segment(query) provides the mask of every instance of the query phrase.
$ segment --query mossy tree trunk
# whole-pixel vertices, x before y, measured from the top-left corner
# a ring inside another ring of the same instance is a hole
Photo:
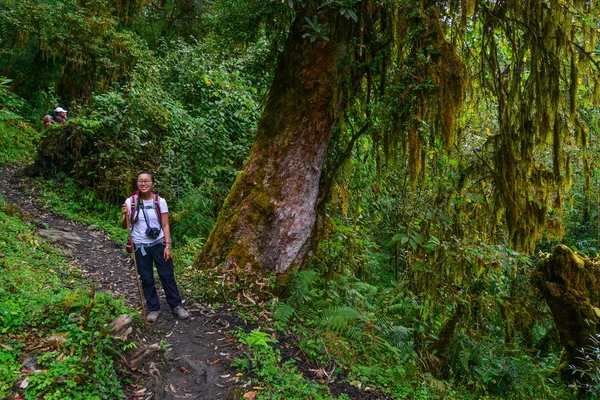
[[[323,167],[336,117],[345,105],[340,95],[344,61],[349,51],[352,23],[337,10],[319,14],[319,23],[329,26],[329,40],[303,38],[305,18],[315,14],[308,7],[298,11],[296,19],[289,33],[283,52],[280,56],[264,112],[259,123],[257,137],[245,166],[237,178],[220,212],[216,223],[197,261],[199,267],[222,265],[224,269],[240,268],[240,271],[249,270],[282,273],[304,264],[311,253],[316,232],[317,208],[321,195]]]
[[[580,350],[592,344],[590,336],[597,333],[600,321],[600,269],[598,265],[587,259],[583,259],[571,251],[567,246],[560,245],[555,247],[552,254],[538,263],[537,269],[532,278],[533,283],[539,290],[549,306],[562,343],[567,353],[569,365],[574,365],[581,369],[585,367]]]
[[[454,342],[458,325],[460,321],[467,311],[467,307],[463,303],[458,303],[454,313],[450,318],[445,321],[438,333],[438,340],[431,345],[428,350],[431,354],[430,361],[431,372],[436,376],[443,377],[447,377],[449,371],[448,358],[448,354]]]

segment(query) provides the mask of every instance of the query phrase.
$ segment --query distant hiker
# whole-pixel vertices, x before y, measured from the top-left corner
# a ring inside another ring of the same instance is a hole
[[[54,122],[59,123],[66,121],[67,117],[67,111],[61,107],[57,107],[54,111]]]
[[[55,122],[52,116],[48,114],[44,116],[43,121],[45,127],[49,127],[51,124],[55,123]]]
[[[133,242],[138,273],[141,279],[144,297],[148,308],[147,322],[154,322],[158,319],[160,306],[154,278],[153,264],[155,265],[164,290],[167,301],[173,313],[180,319],[187,319],[189,315],[188,311],[183,307],[181,297],[174,276],[174,267],[170,249],[171,245],[170,230],[168,215],[168,207],[166,201],[153,191],[155,181],[154,174],[148,171],[143,171],[138,174],[137,181],[137,190],[122,204],[122,226],[126,227],[129,219],[131,226],[131,235]]]

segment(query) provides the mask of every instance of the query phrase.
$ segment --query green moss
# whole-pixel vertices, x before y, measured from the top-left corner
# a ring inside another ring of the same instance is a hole
[[[0,151],[0,164],[11,163],[25,163],[30,162],[35,155],[36,147],[40,137],[40,133],[27,124],[21,121],[0,121],[0,143],[2,143],[2,151]]]
[[[241,239],[241,232],[248,230],[259,233],[265,231],[273,223],[275,210],[271,199],[278,197],[280,185],[275,182],[267,188],[259,183],[264,174],[260,169],[250,174],[245,170],[239,173],[218,217],[215,225],[196,263],[199,266],[209,265],[213,266],[222,263],[225,268],[231,268],[237,266],[244,268],[248,266],[253,270],[261,268],[256,250],[253,243],[244,242],[251,239],[245,237]]]
[[[565,245],[559,245],[554,248],[553,253],[540,261],[531,282],[537,287],[550,308],[563,345],[569,358],[569,365],[584,366],[579,349],[590,346],[590,335],[597,333],[600,326],[600,314],[596,311],[600,306],[600,269],[597,264],[590,260],[581,258]]]

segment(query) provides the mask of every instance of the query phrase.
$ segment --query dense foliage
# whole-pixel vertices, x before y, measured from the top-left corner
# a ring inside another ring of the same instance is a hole
[[[249,352],[237,367],[255,372],[264,384],[263,398],[330,398],[336,394],[323,384],[340,381],[393,398],[573,398],[598,391],[597,347],[581,349],[592,367],[575,375],[561,357],[561,343],[549,310],[529,282],[540,253],[561,242],[592,258],[599,250],[598,95],[597,25],[600,13],[595,2],[519,1],[412,2],[306,1],[64,1],[41,0],[0,3],[0,76],[0,142],[0,163],[30,164],[28,170],[51,179],[37,189],[56,210],[85,221],[87,213],[116,221],[117,206],[129,193],[137,171],[150,168],[157,173],[158,189],[170,203],[177,263],[186,267],[182,285],[197,297],[233,300],[258,299],[248,318],[274,317],[272,337],[258,330],[238,336]],[[340,65],[353,73],[337,87],[345,108],[336,120],[325,166],[318,241],[307,269],[290,275],[272,310],[272,277],[246,276],[247,281],[217,270],[192,270],[192,264],[213,225],[224,198],[249,153],[280,50],[298,7],[314,7],[314,16],[304,21],[305,41],[333,40],[334,27],[318,21],[330,7],[363,28],[351,44],[351,56]],[[15,277],[9,265],[48,265],[75,273],[49,250],[30,261],[18,240],[2,239],[0,265],[10,278],[2,282],[0,308],[4,337],[14,341],[17,330],[32,324],[47,333],[74,329],[73,322],[56,315],[45,322],[37,312],[26,322],[20,309],[44,309],[90,307],[89,323],[98,324],[108,317],[94,312],[102,301],[115,311],[120,307],[101,296],[58,289],[69,282],[51,282],[56,292],[50,299],[30,296],[36,304],[24,303],[16,294],[36,290]],[[47,360],[49,373],[70,376],[65,387],[119,397],[113,374],[93,366],[104,361],[76,358],[85,347],[86,331],[73,332],[69,338],[75,349],[61,360]],[[14,371],[20,349],[0,350],[0,396],[16,381]],[[69,109],[69,122],[42,129],[41,117],[59,104]],[[35,244],[35,236],[2,208],[3,227]],[[303,363],[282,359],[283,347],[274,337],[296,341]],[[45,378],[30,382],[32,396],[63,394]],[[98,386],[82,378],[92,370]],[[69,382],[85,383],[76,389]]]
[[[69,263],[65,256],[45,242],[28,222],[26,214],[0,200],[0,227],[5,234],[0,243],[0,266],[3,276],[0,288],[0,396],[6,399],[17,381],[25,398],[66,399],[79,399],[123,398],[123,394],[120,379],[124,379],[115,359],[115,355],[124,352],[126,343],[115,340],[111,335],[109,323],[117,316],[127,311],[121,301],[117,301],[107,294],[96,293],[93,286],[88,286],[76,265]]]

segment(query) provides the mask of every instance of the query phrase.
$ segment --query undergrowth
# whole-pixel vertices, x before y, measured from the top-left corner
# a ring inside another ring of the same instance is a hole
[[[246,346],[249,351],[244,358],[238,359],[233,365],[241,370],[255,373],[261,386],[253,385],[253,391],[245,393],[252,398],[269,399],[277,400],[282,399],[307,399],[320,400],[336,398],[331,396],[328,387],[305,378],[297,369],[293,359],[283,361],[279,350],[273,347],[277,340],[257,328],[250,333],[238,332],[238,340]],[[338,399],[348,398],[344,396]]]
[[[204,243],[202,238],[193,239],[188,237],[183,246],[177,249],[173,257],[176,265],[179,264],[182,271],[181,275],[182,279],[181,286],[187,291],[195,294],[199,299],[217,302],[226,301],[234,305],[249,306],[259,312],[273,299],[273,293],[277,278],[275,274],[269,274],[265,275],[259,272],[244,270],[242,274],[235,270],[224,271],[220,266],[198,268],[194,266],[195,259],[200,252]]]
[[[86,287],[77,267],[69,263],[65,257],[36,234],[33,227],[21,219],[17,210],[0,199],[0,230],[4,233],[0,238],[0,269],[2,276],[0,283],[0,399],[19,394],[26,399],[116,399],[124,397],[121,387],[122,376],[117,360],[127,344],[117,341],[111,336],[109,323],[118,315],[133,312],[125,308],[123,301],[95,291],[93,287]]]
[[[25,121],[21,114],[28,108],[28,104],[22,99],[8,90],[11,80],[0,77],[0,141],[1,145],[0,158],[0,165],[5,164],[23,163],[30,162],[34,159],[36,147],[40,139],[41,133],[41,121],[40,124],[40,129],[36,129]]]
[[[391,289],[378,288],[358,279],[341,278],[325,283],[316,270],[297,272],[292,281],[290,297],[276,305],[274,317],[280,335],[293,337],[313,373],[313,379],[344,380],[350,385],[362,390],[375,391],[393,399],[528,399],[567,399],[576,397],[575,391],[561,382],[556,367],[558,363],[557,355],[552,353],[544,355],[506,349],[506,344],[488,336],[470,337],[464,333],[465,329],[459,329],[448,356],[438,355],[430,350],[437,341],[441,324],[440,317],[429,312],[430,306],[401,288]],[[250,346],[255,358],[265,357],[261,352]],[[449,369],[453,379],[445,378]],[[260,374],[258,367],[254,366],[253,370]]]
[[[2,143],[2,151],[0,151],[0,164],[26,163],[32,161],[35,154],[35,148],[40,136],[39,132],[35,130],[25,123],[19,120],[3,121],[3,117],[2,110],[0,110],[0,143]]]

